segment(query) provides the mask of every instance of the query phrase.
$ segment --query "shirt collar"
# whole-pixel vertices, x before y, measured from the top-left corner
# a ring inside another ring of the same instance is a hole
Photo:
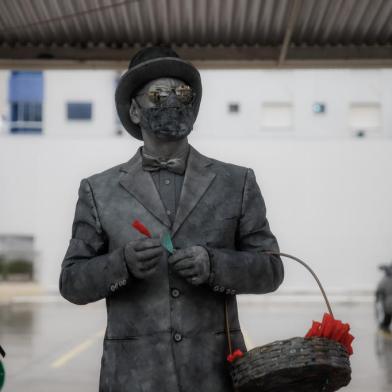
[[[189,142],[186,146],[186,148],[180,154],[169,158],[184,158],[186,163],[189,155],[190,150],[190,147]],[[143,150],[144,146],[141,146],[139,150],[140,152],[141,157],[143,158]],[[158,157],[156,157],[160,159],[162,158]]]

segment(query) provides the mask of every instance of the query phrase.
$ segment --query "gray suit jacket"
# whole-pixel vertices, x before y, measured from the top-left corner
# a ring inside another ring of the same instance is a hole
[[[250,293],[266,293],[276,290],[283,280],[284,272],[280,258],[263,254],[263,250],[279,251],[276,239],[269,229],[264,202],[252,170],[206,157],[191,146],[178,210],[172,227],[150,173],[142,170],[139,150],[128,162],[81,180],[70,243],[62,264],[59,286],[62,296],[74,304],[85,304],[105,298],[107,309],[107,326],[103,344],[100,379],[100,392],[227,392],[233,390],[226,360],[228,351],[224,328],[224,298],[229,299],[229,316],[234,348],[246,349],[238,318],[235,294]],[[130,224],[138,218],[156,237],[169,230],[176,248],[200,245],[207,247],[211,258],[212,272],[209,282],[199,286],[192,286],[169,268],[166,255],[161,261],[156,274],[145,280],[140,280],[130,275],[124,259],[123,248],[126,242],[142,237]]]

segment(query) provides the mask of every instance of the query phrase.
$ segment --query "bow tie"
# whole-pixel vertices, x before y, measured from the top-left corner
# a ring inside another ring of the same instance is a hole
[[[157,171],[161,169],[166,169],[177,174],[183,174],[185,171],[186,162],[184,157],[180,158],[172,158],[166,161],[160,159],[152,156],[143,152],[142,155],[142,169],[149,171]]]

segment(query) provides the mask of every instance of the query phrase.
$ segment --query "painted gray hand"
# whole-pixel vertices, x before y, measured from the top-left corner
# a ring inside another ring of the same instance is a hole
[[[176,250],[173,255],[168,256],[168,261],[172,268],[189,283],[196,285],[200,285],[208,280],[210,273],[210,262],[208,253],[204,247],[200,246],[192,246],[190,247]]]
[[[160,238],[143,238],[137,240],[129,241],[124,248],[124,255],[129,272],[135,277],[141,279],[145,279],[156,272],[157,266],[164,253],[164,250],[160,243]]]

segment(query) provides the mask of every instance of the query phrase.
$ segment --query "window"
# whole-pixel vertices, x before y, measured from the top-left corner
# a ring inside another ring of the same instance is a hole
[[[34,262],[36,257],[36,253],[34,247],[34,237],[27,235],[12,235],[0,234],[0,281],[5,280],[32,280],[34,277]]]
[[[42,72],[32,72],[12,71],[10,79],[9,86],[10,124],[10,133],[38,133],[42,132],[42,113],[43,91],[43,79]]]
[[[353,135],[360,137],[371,136],[375,136],[381,133],[382,119],[381,105],[378,103],[352,103],[349,108],[349,126]]]
[[[67,103],[67,118],[70,120],[91,120],[92,116],[92,104],[87,102],[79,102],[81,103],[69,102],[71,103]]]
[[[42,103],[38,102],[26,102],[21,101],[17,102],[11,102],[11,125],[10,129],[11,133],[25,133],[38,132],[38,133],[42,131]]]
[[[240,107],[241,106],[237,103],[229,103],[228,105],[228,109],[229,113],[239,113]]]
[[[263,128],[286,129],[292,127],[292,104],[283,102],[267,102],[263,104],[262,113],[262,124]]]
[[[350,127],[361,128],[377,128],[381,126],[381,108],[379,103],[355,103],[350,105],[349,121]]]

